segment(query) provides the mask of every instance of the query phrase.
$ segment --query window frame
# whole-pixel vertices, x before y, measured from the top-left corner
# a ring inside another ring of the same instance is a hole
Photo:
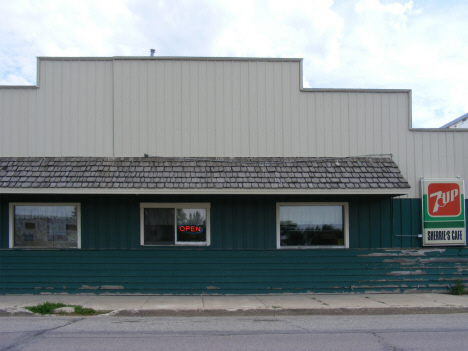
[[[43,250],[72,249],[81,249],[81,203],[53,202],[14,202],[9,204],[9,248],[20,249],[27,249],[29,250],[34,249]],[[14,229],[15,225],[14,210],[15,206],[76,206],[77,210],[77,243],[76,247],[57,247],[34,246],[15,246],[14,239]]]
[[[276,239],[277,249],[344,249],[349,248],[349,202],[280,202],[276,204]],[[280,229],[280,206],[343,206],[343,221],[344,241],[344,245],[332,245],[328,246],[324,245],[306,246],[281,246]]]
[[[210,246],[211,242],[210,217],[210,213],[211,203],[140,203],[140,246],[150,247],[154,246],[158,247],[181,246]],[[148,208],[167,208],[174,209],[175,218],[174,231],[174,244],[145,244],[145,233],[144,210]],[[177,234],[177,225],[176,221],[177,213],[177,209],[196,209],[198,208],[206,210],[206,242],[176,242]]]

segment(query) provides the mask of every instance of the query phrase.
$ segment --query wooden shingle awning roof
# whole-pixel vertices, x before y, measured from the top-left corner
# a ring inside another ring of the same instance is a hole
[[[0,159],[0,193],[109,193],[120,194],[124,193],[143,194],[169,193],[202,194],[214,193],[221,194],[276,194],[378,194],[401,195],[409,193],[410,186],[404,178],[395,162],[389,157],[304,158],[206,158],[202,159],[155,157],[128,158],[88,157],[64,157],[60,158],[48,157],[4,158]]]

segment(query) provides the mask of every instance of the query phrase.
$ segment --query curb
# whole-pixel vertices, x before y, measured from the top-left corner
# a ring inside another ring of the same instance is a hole
[[[156,309],[152,310],[134,309],[119,309],[103,314],[83,317],[237,317],[241,316],[245,317],[266,316],[270,317],[285,316],[310,316],[314,315],[321,316],[327,316],[341,315],[345,316],[360,315],[392,315],[415,314],[445,314],[468,313],[468,307],[456,307],[399,307],[377,308],[341,308],[319,309],[236,309],[188,310],[167,310]],[[9,308],[5,309],[0,309],[0,317],[36,317],[59,316],[56,314],[44,315],[35,314],[27,310],[20,308]],[[59,317],[69,317],[65,314],[60,314]]]
[[[443,314],[468,313],[468,307],[390,307],[388,308],[343,308],[321,309],[251,309],[241,310],[243,309],[229,310],[222,309],[216,310],[128,310],[117,310],[103,316],[119,316],[128,317],[132,316],[139,317],[219,317],[231,316],[235,317],[240,316],[296,316],[319,315],[386,315],[409,314]]]

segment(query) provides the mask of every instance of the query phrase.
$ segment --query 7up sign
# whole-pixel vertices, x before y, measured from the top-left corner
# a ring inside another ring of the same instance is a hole
[[[464,181],[460,179],[422,179],[423,209],[423,246],[466,245],[465,217]]]

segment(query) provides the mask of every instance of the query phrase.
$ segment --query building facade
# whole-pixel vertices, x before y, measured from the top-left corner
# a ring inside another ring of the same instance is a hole
[[[467,281],[468,253],[465,240],[462,244],[423,246],[423,227],[421,178],[464,179],[468,171],[468,162],[462,153],[468,146],[468,133],[459,129],[411,129],[411,90],[313,89],[302,88],[302,59],[131,57],[107,58],[38,58],[37,87],[0,86],[0,256],[1,270],[0,293],[108,293],[211,294],[306,292],[377,292],[446,291],[458,279]],[[460,190],[460,214],[464,218],[464,195]]]

